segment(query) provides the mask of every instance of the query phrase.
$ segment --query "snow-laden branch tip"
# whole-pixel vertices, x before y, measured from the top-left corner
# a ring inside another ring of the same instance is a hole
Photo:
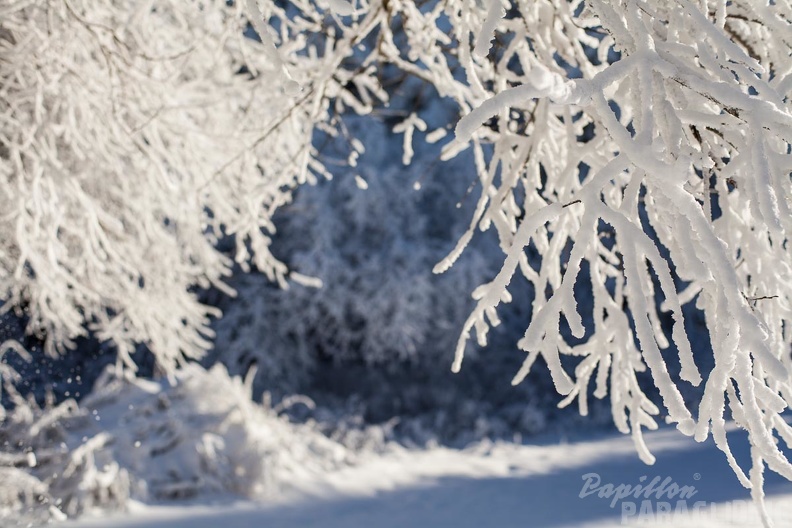
[[[327,0],[328,4],[329,4],[332,11],[337,14],[343,16],[349,16],[354,14],[355,10],[353,5],[350,0]]]
[[[534,99],[547,98],[559,104],[579,102],[582,89],[586,84],[566,80],[558,74],[549,71],[542,67],[535,67],[519,86],[509,88],[486,100],[459,121],[455,129],[456,141],[465,143],[470,140],[475,131],[494,116],[508,108],[524,105]]]
[[[291,76],[270,33],[270,28],[264,21],[262,12],[259,6],[259,0],[246,0],[249,17],[250,21],[260,38],[266,56],[285,79],[284,87],[287,94],[294,94],[299,93],[301,87]],[[352,9],[345,0],[328,0],[336,10],[339,6],[343,11],[347,5],[347,9]]]
[[[504,7],[502,0],[490,0],[490,6],[487,15],[477,36],[475,46],[473,51],[474,55],[480,58],[486,57],[492,45],[492,42],[495,38],[495,31],[498,24],[506,14],[506,10]]]

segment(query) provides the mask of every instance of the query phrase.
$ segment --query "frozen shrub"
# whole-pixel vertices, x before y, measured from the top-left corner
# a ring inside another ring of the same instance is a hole
[[[248,385],[239,378],[231,378],[219,364],[208,371],[194,364],[181,369],[172,383],[120,378],[111,366],[97,383],[94,392],[77,405],[73,400],[42,408],[19,397],[11,384],[5,384],[13,404],[0,426],[0,511],[9,522],[42,522],[50,518],[73,517],[99,510],[125,509],[129,499],[151,501],[230,493],[255,499],[276,495],[298,484],[303,477],[347,465],[356,455],[308,425],[294,425],[278,415],[277,410],[254,402]]]
[[[215,356],[235,373],[243,372],[252,364],[257,364],[259,377],[268,389],[293,390],[323,362],[371,365],[386,368],[403,363],[440,366],[447,362],[456,332],[472,305],[456,294],[496,272],[484,255],[496,251],[492,239],[480,241],[454,272],[442,277],[431,274],[431,266],[441,257],[447,245],[461,229],[469,208],[459,209],[449,196],[463,201],[469,180],[464,177],[465,156],[457,164],[459,174],[437,174],[426,155],[406,170],[387,157],[395,150],[376,152],[393,144],[385,127],[367,124],[359,127],[367,138],[366,149],[373,152],[362,155],[357,167],[328,182],[300,189],[294,203],[284,207],[276,219],[279,231],[272,250],[295,271],[322,281],[319,288],[292,283],[288,290],[278,289],[261,275],[241,275],[231,283],[241,294],[220,304],[226,315],[216,323],[218,349]]]

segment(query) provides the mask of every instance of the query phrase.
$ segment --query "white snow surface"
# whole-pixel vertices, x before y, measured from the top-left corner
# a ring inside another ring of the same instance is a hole
[[[421,451],[394,450],[367,458],[356,465],[325,473],[297,475],[289,490],[273,497],[266,504],[217,498],[213,501],[159,505],[134,503],[127,514],[62,523],[62,528],[150,528],[164,526],[175,528],[317,527],[328,528],[355,527],[549,527],[670,526],[685,527],[758,526],[762,523],[746,489],[741,487],[724,458],[711,441],[701,445],[669,428],[647,434],[647,444],[658,460],[653,467],[640,462],[630,437],[612,434],[574,438],[543,437],[531,445],[483,442],[462,451],[439,447]],[[603,485],[636,485],[644,475],[647,483],[656,477],[696,491],[685,502],[688,512],[677,512],[679,496],[615,500],[591,494],[580,497],[588,474],[597,473]],[[766,486],[768,510],[776,526],[792,526],[792,484],[775,475],[768,475]],[[731,430],[729,436],[739,460],[745,461],[749,451],[743,431]],[[636,506],[634,516],[622,516],[630,509],[629,501]],[[663,501],[671,504],[671,513],[662,513]],[[696,502],[707,503],[695,513]],[[645,511],[640,515],[643,500]]]

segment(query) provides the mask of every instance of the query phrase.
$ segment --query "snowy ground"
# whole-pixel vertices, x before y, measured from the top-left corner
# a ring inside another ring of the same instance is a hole
[[[357,466],[294,484],[296,490],[277,498],[267,505],[221,501],[212,505],[138,506],[124,516],[64,523],[61,528],[150,528],[164,526],[175,528],[319,527],[326,528],[355,527],[491,527],[640,526],[760,526],[759,516],[720,453],[711,442],[701,445],[668,428],[648,435],[647,441],[658,461],[653,467],[639,462],[629,437],[613,435],[575,439],[546,438],[532,445],[484,444],[462,451],[439,448],[422,451],[400,451],[370,459]],[[680,495],[669,500],[667,495],[616,500],[597,497],[597,492],[581,497],[581,492],[589,473],[597,473],[601,484],[636,485],[643,475],[646,483],[671,477],[665,490],[671,490],[671,482],[696,493],[680,503]],[[767,475],[768,508],[776,526],[792,526],[792,484],[774,475]],[[741,432],[729,434],[739,461],[748,454]],[[687,513],[675,511],[686,506]]]

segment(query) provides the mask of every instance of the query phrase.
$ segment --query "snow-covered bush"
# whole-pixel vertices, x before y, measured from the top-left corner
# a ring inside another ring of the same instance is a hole
[[[14,402],[0,426],[0,513],[7,522],[39,523],[51,518],[73,517],[99,509],[125,509],[129,499],[145,501],[192,497],[203,494],[229,494],[260,499],[287,492],[305,477],[349,464],[357,455],[309,425],[295,425],[278,415],[278,410],[252,401],[251,387],[240,378],[232,378],[221,365],[207,371],[192,363],[179,371],[172,383],[121,378],[112,367],[100,378],[93,393],[78,404],[72,400],[43,408],[21,398],[10,383],[5,385]]]
[[[72,398],[56,404],[50,399],[42,408],[31,398],[23,398],[15,388],[20,379],[18,374],[3,361],[0,365],[1,386],[10,401],[0,411],[0,477],[0,513],[5,522],[26,525],[42,523],[50,519],[64,519],[94,508],[111,509],[122,507],[129,497],[129,480],[127,472],[114,461],[107,458],[104,452],[111,438],[106,434],[78,437],[69,428],[69,423],[84,415]],[[29,354],[15,341],[7,341],[1,345],[3,356],[13,351],[29,360]]]
[[[389,134],[386,126],[361,120],[347,124],[352,132],[364,131],[366,151],[354,167],[336,175],[333,181],[299,189],[295,203],[284,207],[276,218],[278,230],[272,251],[293,270],[321,281],[320,289],[295,284],[285,291],[258,274],[243,275],[230,282],[241,294],[220,304],[225,316],[217,322],[216,357],[235,373],[244,373],[254,362],[264,386],[283,390],[303,388],[296,383],[313,374],[318,366],[330,361],[339,364],[362,363],[380,368],[401,363],[421,364],[437,369],[448,362],[456,333],[473,304],[457,296],[496,271],[484,248],[492,255],[497,249],[494,244],[480,244],[454,272],[442,277],[431,274],[431,268],[443,255],[447,242],[459,234],[469,210],[456,207],[456,200],[464,199],[469,180],[450,174],[433,174],[432,160],[425,156],[404,171],[397,163],[400,141]],[[461,158],[456,169],[462,172],[469,159]]]

